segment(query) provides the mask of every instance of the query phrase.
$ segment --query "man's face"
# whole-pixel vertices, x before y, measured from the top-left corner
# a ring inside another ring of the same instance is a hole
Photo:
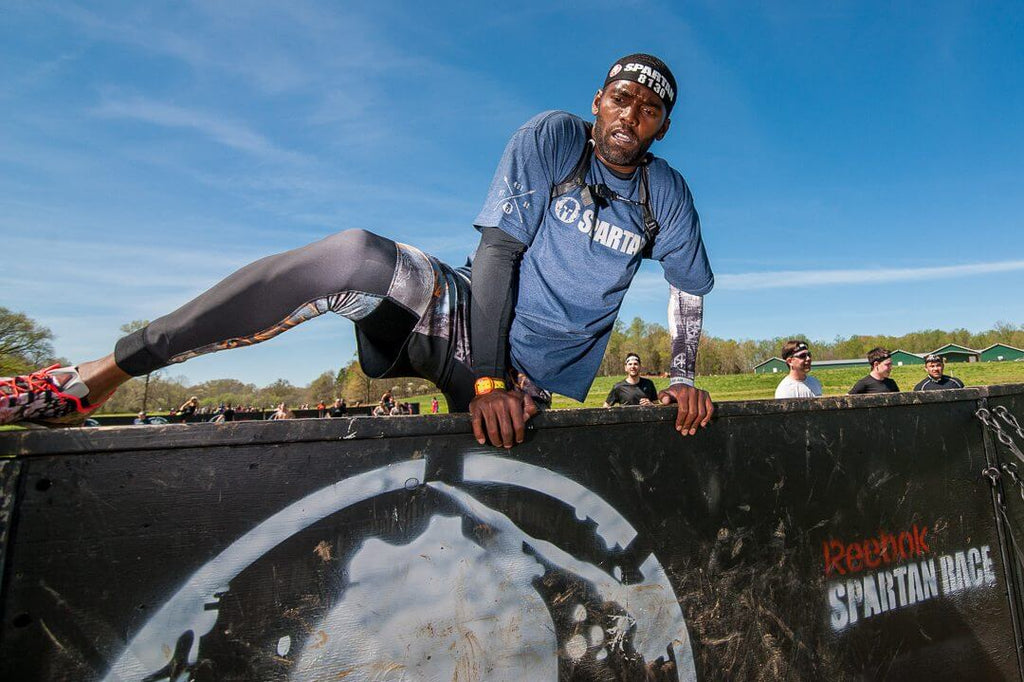
[[[634,378],[639,376],[641,368],[641,364],[639,359],[635,357],[630,357],[625,363],[625,371],[628,376]]]
[[[944,363],[940,361],[926,362],[925,367],[927,372],[930,377],[936,380],[940,379],[943,373],[944,367]]]
[[[606,88],[597,92],[592,104],[592,112],[596,117],[593,133],[597,156],[607,165],[615,170],[626,173],[632,172],[643,158],[652,143],[663,138],[670,125],[662,101],[654,91],[633,81],[619,80],[608,84]]]
[[[875,371],[880,378],[888,378],[892,369],[892,358],[888,358],[875,365]]]
[[[791,370],[796,369],[805,373],[810,371],[812,364],[812,358],[810,350],[803,350],[791,356],[786,361]]]

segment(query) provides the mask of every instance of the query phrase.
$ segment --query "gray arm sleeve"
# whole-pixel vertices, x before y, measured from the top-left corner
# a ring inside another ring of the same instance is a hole
[[[668,314],[672,359],[669,385],[681,383],[692,386],[694,382],[696,362],[703,321],[703,297],[688,294],[670,285]]]

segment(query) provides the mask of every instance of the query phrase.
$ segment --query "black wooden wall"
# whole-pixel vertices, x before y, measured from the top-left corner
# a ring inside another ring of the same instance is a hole
[[[979,422],[975,411],[1001,405],[1024,422],[1024,385],[939,393],[722,404],[715,422],[695,437],[681,438],[672,430],[672,407],[552,412],[532,421],[527,442],[510,451],[478,446],[463,415],[128,427],[0,434],[0,551],[0,680],[701,680],[1018,679],[1022,582],[1012,538],[1024,525],[1024,496],[1003,465],[1015,463],[1014,453]]]

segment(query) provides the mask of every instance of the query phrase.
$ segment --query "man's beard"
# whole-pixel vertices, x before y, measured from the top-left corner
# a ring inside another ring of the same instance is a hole
[[[610,143],[610,133],[606,132],[602,123],[599,119],[594,123],[593,136],[597,152],[601,159],[612,164],[622,166],[637,166],[644,157],[654,140],[652,139],[645,141],[638,137],[638,147],[633,150],[625,150]]]

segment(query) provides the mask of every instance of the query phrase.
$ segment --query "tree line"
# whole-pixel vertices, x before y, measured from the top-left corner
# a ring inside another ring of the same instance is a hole
[[[133,379],[124,385],[105,403],[99,412],[112,413],[135,412],[143,408],[151,413],[162,412],[178,407],[193,395],[199,398],[200,404],[213,407],[221,405],[268,410],[282,403],[294,409],[304,406],[312,408],[322,401],[327,405],[340,396],[350,405],[375,405],[385,391],[390,391],[396,399],[435,392],[441,397],[432,383],[420,378],[371,379],[362,372],[354,358],[347,366],[337,370],[326,370],[306,386],[295,385],[283,377],[263,387],[233,379],[218,379],[192,384],[183,377],[164,376],[167,368],[151,376],[147,388],[143,377]]]
[[[995,343],[1003,343],[1024,349],[1024,326],[999,321],[991,329],[976,333],[962,328],[951,330],[930,329],[901,335],[855,335],[828,340],[811,338],[801,333],[765,339],[725,339],[706,333],[701,338],[696,369],[698,375],[717,375],[750,372],[755,365],[780,354],[782,345],[789,339],[801,339],[809,344],[816,360],[828,360],[865,358],[868,351],[876,347],[899,349],[914,353],[924,353],[952,343],[979,350]],[[638,317],[628,324],[617,321],[600,369],[601,375],[615,375],[621,373],[625,354],[635,352],[641,356],[646,373],[668,373],[671,361],[670,338],[667,330],[663,325],[645,322]]]
[[[0,376],[10,376],[22,374],[52,363],[57,359],[54,352],[52,331],[40,325],[23,313],[12,311],[0,305]]]
[[[218,379],[191,385],[184,377],[170,377],[170,368],[127,382],[101,409],[105,412],[165,411],[179,406],[194,394],[205,405],[230,404],[237,407],[271,408],[283,402],[292,407],[330,401],[342,396],[351,404],[375,404],[386,390],[396,398],[439,393],[434,384],[419,378],[369,379],[354,358],[345,367],[325,371],[307,386],[297,386],[283,378],[263,387],[233,379]],[[975,333],[965,329],[918,331],[903,335],[857,335],[826,340],[813,340],[802,334],[763,339],[728,340],[705,333],[700,341],[697,375],[714,375],[750,372],[755,365],[780,353],[782,344],[791,337],[809,342],[816,360],[863,358],[874,346],[924,353],[951,342],[977,350],[999,342],[1024,349],[1024,326],[999,321],[992,329]],[[0,306],[0,377],[20,374],[55,363],[68,364],[54,353],[52,332],[25,315]],[[671,361],[670,336],[665,326],[636,317],[630,322],[616,322],[598,374],[615,376],[622,373],[624,356],[631,351],[641,355],[645,373],[668,373]],[[128,323],[121,328],[125,333],[147,323],[142,319]]]

